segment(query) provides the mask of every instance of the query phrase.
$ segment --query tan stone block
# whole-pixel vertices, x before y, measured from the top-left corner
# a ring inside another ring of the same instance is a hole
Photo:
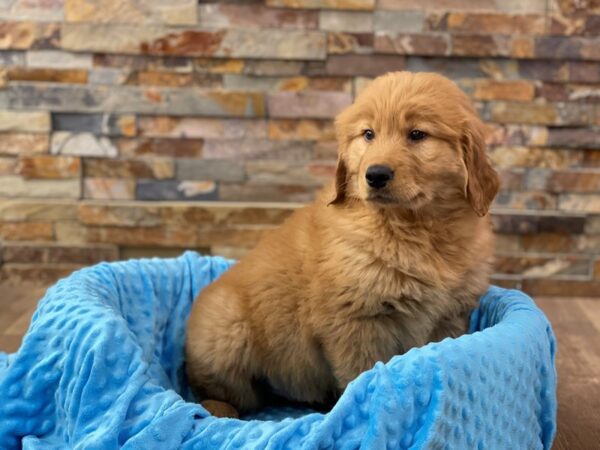
[[[42,133],[46,133],[50,131],[50,115],[48,112],[40,111],[0,111],[0,132],[19,132]]]
[[[47,199],[43,200],[20,199],[18,200],[0,200],[0,216],[1,220],[12,222],[51,222],[59,220],[73,220],[77,218],[76,202],[69,200],[51,200]]]
[[[271,202],[297,202],[306,203],[313,200],[319,187],[317,186],[309,186],[296,184],[288,185],[277,184],[277,185],[257,183],[246,183],[240,184],[233,183],[221,184],[219,187],[219,199],[225,201],[231,201],[235,202],[242,201]]]
[[[88,79],[88,73],[86,70],[74,69],[58,69],[32,68],[17,67],[7,69],[7,77],[9,81],[29,81],[52,82],[78,84],[86,84]]]
[[[316,11],[310,11],[288,10],[283,13],[277,9],[269,8],[264,5],[254,2],[247,4],[237,4],[233,2],[226,3],[220,2],[218,3],[200,4],[198,11],[198,25],[202,28],[272,28],[299,29],[313,29],[317,28],[319,19]]]
[[[261,93],[253,92],[224,92],[215,91],[207,95],[225,111],[230,115],[235,116],[243,116],[247,114],[249,103],[251,106],[251,111],[253,111],[255,116],[260,117],[265,116],[265,98]]]
[[[18,162],[18,159],[13,157],[0,157],[0,175],[15,175],[17,166]]]
[[[87,237],[87,228],[78,221],[74,220],[62,220],[54,223],[54,232],[56,241],[65,244],[87,244],[90,242]]]
[[[359,33],[367,33],[373,31],[373,18],[372,13],[359,11],[343,11],[325,10],[319,12],[319,28],[328,31],[341,31]]]
[[[535,234],[529,234],[521,237],[521,244],[523,251],[530,252],[555,253],[571,252],[576,251],[576,244],[574,236],[564,234],[544,233],[537,233]]]
[[[600,279],[600,260],[595,260],[593,270],[593,275],[595,279]]]
[[[44,68],[67,69],[92,69],[93,65],[93,59],[91,54],[79,54],[54,50],[30,50],[25,54],[26,62],[26,66],[32,68]]]
[[[327,50],[329,54],[369,54],[373,52],[375,40],[372,33],[359,33],[337,32],[329,32],[327,36]]]
[[[600,174],[596,171],[583,170],[563,171],[565,170],[553,172],[550,176],[547,183],[547,189],[552,192],[568,192],[591,193],[597,193],[600,189]]]
[[[172,204],[160,208],[160,219],[162,223],[168,226],[172,226],[177,228],[194,227],[204,224],[214,224],[216,211],[221,209],[216,202],[205,203],[201,202],[194,202],[193,204],[189,203],[185,204]]]
[[[517,191],[502,191],[495,197],[494,205],[504,208],[524,210],[556,209],[557,205],[557,201],[556,197],[549,193],[544,192],[528,191],[519,192]]]
[[[223,59],[201,58],[197,58],[195,61],[195,65],[198,71],[202,73],[212,73],[216,74],[235,73],[239,74],[243,72],[246,63],[240,59]]]
[[[139,131],[142,136],[157,137],[180,138],[205,138],[220,139],[266,138],[267,134],[267,128],[266,121],[261,119],[256,120],[254,119],[243,120],[239,119],[227,119],[184,117],[154,116],[143,116],[139,118]]]
[[[186,248],[199,246],[196,227],[178,228],[152,227],[127,227],[103,226],[86,228],[85,233],[86,238],[89,242],[106,243],[119,245],[136,246],[156,246],[179,247]]]
[[[6,263],[31,263],[60,264],[65,263],[90,265],[105,261],[112,261],[118,259],[118,248],[114,246],[104,245],[67,245],[60,243],[17,243],[13,242],[4,244],[2,250],[3,261]]]
[[[64,49],[77,51],[183,56],[190,56],[263,59],[324,60],[326,56],[326,34],[320,31],[234,28],[224,29],[202,30],[155,26],[136,27],[125,25],[104,25],[77,23],[67,23],[62,28],[61,44]]]
[[[85,199],[106,200],[131,200],[135,198],[135,193],[136,183],[134,179],[100,178],[84,178],[83,183],[83,195]]]
[[[39,179],[61,179],[78,178],[81,173],[81,162],[80,158],[74,157],[69,157],[42,155],[37,155],[33,156],[23,156],[19,158],[19,162],[17,168],[16,173],[26,178]]]
[[[558,209],[562,211],[584,213],[600,213],[600,195],[596,194],[563,194],[559,196]]]
[[[60,25],[56,23],[15,22],[0,22],[0,49],[4,49],[25,50],[35,48],[52,48],[57,47],[59,39],[60,29]]]
[[[377,33],[375,40],[374,47],[377,52],[384,53],[393,53],[405,55],[428,55],[432,56],[441,55],[448,55],[450,51],[450,40],[448,36],[422,33],[404,34],[406,33],[392,35],[387,33]]]
[[[275,160],[271,161],[266,160],[248,161],[246,164],[246,169],[250,183],[255,184],[278,185],[319,187],[331,180],[335,171],[335,162],[318,164],[316,163],[308,164]]]
[[[48,286],[53,284],[60,279],[66,277],[83,266],[79,264],[20,264],[12,263],[3,265],[0,269],[0,280],[12,284],[33,283],[42,286]]]
[[[27,180],[19,176],[4,176],[0,178],[0,196],[10,197],[41,198],[71,198],[76,199],[80,198],[81,190],[79,179],[55,180],[47,180],[43,179]]]
[[[84,159],[84,177],[89,178],[141,178],[164,179],[173,178],[175,171],[173,159],[153,158],[151,159]]]
[[[491,160],[497,168],[520,167],[541,168],[556,169],[562,169],[581,165],[583,157],[581,153],[575,150],[550,149],[546,148],[534,148],[522,146],[498,146],[487,150]]]
[[[511,48],[510,53],[512,57],[519,58],[533,58],[535,54],[535,48],[533,39],[529,36],[513,36],[511,43]]]
[[[527,293],[534,296],[549,296],[572,297],[596,297],[600,296],[600,280],[594,280],[589,281],[579,280],[570,280],[538,279],[528,279],[523,281],[522,290]]]
[[[299,120],[285,119],[273,119],[269,121],[269,139],[280,140],[294,139],[301,140],[335,140],[335,129],[332,121],[324,120],[317,120],[303,119]]]
[[[13,21],[23,21],[58,22],[63,19],[63,0],[13,0],[0,3],[0,20]]]
[[[8,132],[0,134],[0,155],[20,155],[46,153],[48,152],[48,136],[45,134],[36,134],[24,133]]]
[[[496,255],[495,260],[495,269],[497,273],[512,275],[519,275],[525,278],[544,278],[558,276],[588,276],[590,269],[590,258],[582,255],[541,256],[526,254],[516,254],[508,255]]]
[[[158,86],[181,87],[188,87],[194,85],[194,75],[191,73],[163,72],[149,71],[139,71],[135,79],[135,84],[141,85]]]
[[[498,102],[491,105],[490,112],[492,121],[500,123],[542,124],[546,124],[550,125],[559,123],[560,119],[554,104],[506,102]]]
[[[505,80],[505,81],[485,79],[475,81],[475,90],[473,95],[476,100],[502,100],[525,101],[530,101],[534,98],[535,90],[533,83],[527,81],[517,80]]]
[[[310,118],[329,119],[333,117],[346,107],[350,105],[352,101],[351,94],[342,92],[321,92],[307,91],[305,92],[279,92],[269,93],[267,98],[270,116],[282,118]]]
[[[0,68],[0,89],[2,89],[6,87],[7,81],[7,73],[6,69],[2,68]]]
[[[481,57],[496,56],[509,56],[511,51],[511,44],[509,36],[499,35],[481,35],[460,34],[452,36],[452,55],[459,56],[477,56]]]
[[[351,77],[309,77],[308,82],[307,89],[313,90],[332,91],[341,91],[351,93],[353,88],[353,81]]]
[[[0,223],[0,238],[9,241],[26,241],[53,240],[53,228],[52,223],[46,222],[7,223]]]
[[[495,245],[496,253],[501,253],[518,252],[522,250],[520,243],[521,237],[517,235],[497,234],[495,237]]]
[[[278,7],[295,8],[310,9],[331,9],[354,10],[372,10],[375,6],[375,0],[266,0],[266,4],[269,6]]]
[[[540,35],[546,33],[546,20],[543,14],[528,14],[514,15],[498,13],[451,12],[442,15],[434,14],[428,17],[429,26],[433,30],[446,30],[454,32],[478,34],[485,30],[486,34],[508,35],[519,34]]]
[[[158,0],[146,0],[142,2],[134,0],[65,0],[65,18],[69,22],[114,23],[149,24],[170,24],[174,25],[197,24],[197,2],[193,0],[171,0],[167,2]]]
[[[181,139],[148,138],[144,139],[120,139],[115,142],[119,150],[119,154],[123,157],[148,156],[179,157],[202,157],[203,152],[204,140],[200,139]]]
[[[140,227],[155,227],[161,225],[161,209],[157,206],[137,204],[117,205],[100,205],[92,203],[83,203],[78,205],[78,215],[80,222],[86,225],[98,226],[102,225],[115,226]]]

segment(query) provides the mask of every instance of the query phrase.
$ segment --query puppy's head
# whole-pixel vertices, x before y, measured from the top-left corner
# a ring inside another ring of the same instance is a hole
[[[484,126],[466,95],[451,81],[439,75],[428,73],[395,72],[387,74],[376,79],[359,95],[355,102],[336,118],[336,129],[339,146],[339,157],[336,178],[336,195],[332,203],[341,203],[350,198],[358,199],[383,208],[401,208],[417,211],[437,211],[469,205],[480,216],[486,215],[499,186],[498,176],[489,163],[485,153]]]

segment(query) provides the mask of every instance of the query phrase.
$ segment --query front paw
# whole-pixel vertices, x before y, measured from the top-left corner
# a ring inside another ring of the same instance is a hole
[[[234,407],[228,403],[216,400],[205,400],[201,402],[202,406],[212,415],[219,418],[239,418],[239,414],[235,407]]]

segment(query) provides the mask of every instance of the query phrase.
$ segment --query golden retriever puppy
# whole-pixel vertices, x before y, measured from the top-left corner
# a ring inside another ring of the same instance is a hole
[[[256,248],[200,294],[195,303],[188,324],[186,348],[187,374],[194,390],[213,414],[230,416],[252,410],[264,404],[258,381],[291,400],[320,404],[338,396],[355,377],[372,366],[415,347],[450,336],[455,337],[466,331],[470,313],[487,287],[494,245],[488,210],[500,183],[485,154],[484,127],[465,94],[451,81],[437,74],[398,72],[376,78],[336,120],[339,157],[335,182],[321,193],[313,204],[296,211],[280,228],[266,233]]]

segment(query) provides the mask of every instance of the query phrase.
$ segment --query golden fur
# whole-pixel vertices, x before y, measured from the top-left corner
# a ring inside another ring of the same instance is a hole
[[[255,249],[198,296],[189,319],[186,348],[187,372],[192,386],[200,397],[229,403],[242,412],[259,407],[263,401],[256,387],[256,380],[266,380],[271,387],[296,401],[325,403],[332,394],[337,396],[356,375],[413,347],[465,332],[470,312],[487,286],[493,247],[493,237],[487,212],[498,189],[498,178],[485,156],[484,127],[465,94],[452,82],[437,74],[396,72],[375,79],[336,120],[339,158],[335,183],[320,194],[314,203],[295,212],[280,228],[267,233]],[[372,193],[365,180],[365,170],[375,164],[385,164],[394,170],[393,182],[381,192]],[[414,128],[427,133],[427,138],[414,142],[406,137]],[[376,136],[369,143],[363,136],[365,129],[372,129]]]

